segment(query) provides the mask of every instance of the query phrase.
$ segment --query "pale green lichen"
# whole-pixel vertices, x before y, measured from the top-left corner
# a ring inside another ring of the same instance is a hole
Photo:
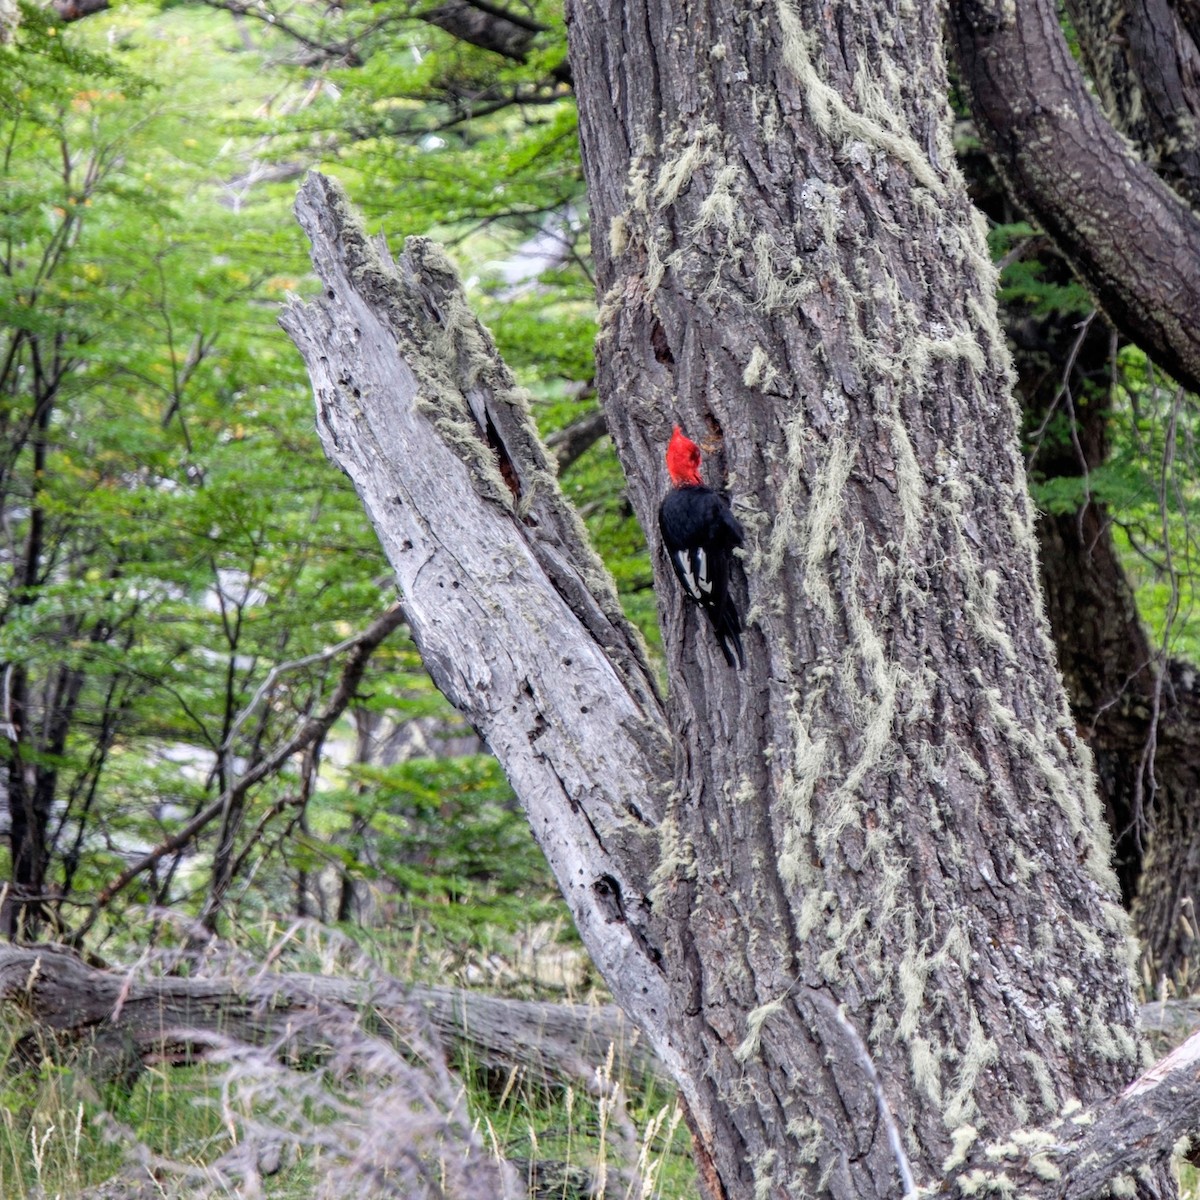
[[[957,1185],[962,1194],[969,1197],[995,1195],[1005,1197],[1016,1196],[1018,1191],[1016,1183],[1004,1172],[992,1172],[981,1169],[975,1169],[958,1178]]]
[[[967,1043],[959,1055],[954,1089],[948,1098],[944,1114],[944,1120],[947,1127],[952,1129],[968,1123],[977,1117],[978,1109],[974,1096],[976,1084],[981,1073],[998,1061],[999,1053],[996,1043],[986,1034],[972,1005],[969,1012],[970,1025]]]
[[[697,870],[693,845],[682,833],[674,816],[668,811],[658,825],[659,845],[659,858],[650,879],[650,900],[655,909],[666,903],[666,895],[680,880],[695,878]]]
[[[836,899],[833,892],[816,887],[814,879],[813,884],[804,891],[800,909],[797,918],[797,936],[802,941],[807,940],[820,923],[825,914],[833,905]]]
[[[844,509],[844,493],[857,457],[857,445],[847,437],[836,436],[828,446],[824,463],[810,474],[815,484],[803,519],[786,506],[790,496],[792,479],[799,481],[807,447],[803,418],[797,416],[786,427],[789,458],[789,478],[781,497],[780,515],[771,536],[766,564],[767,575],[773,576],[779,573],[785,560],[794,557],[797,546],[803,546],[804,590],[828,620],[833,620],[835,608],[825,563],[835,546],[834,529]]]
[[[874,914],[872,909],[864,905],[856,909],[844,919],[836,913],[826,928],[826,939],[829,944],[827,949],[818,957],[818,966],[827,979],[839,981],[844,977],[843,958],[852,957],[851,949],[872,920]]]
[[[696,128],[682,126],[666,138],[660,152],[662,162],[651,197],[661,209],[675,203],[696,172],[711,160],[715,148],[723,139],[720,129],[711,123],[703,122]]]
[[[937,1109],[942,1106],[941,1063],[941,1055],[933,1043],[924,1037],[914,1036],[909,1041],[910,1060],[914,1081],[917,1087]]]
[[[611,218],[609,229],[609,251],[612,258],[618,258],[624,254],[629,245],[629,228],[627,220],[624,214],[617,214]]]
[[[774,1184],[773,1173],[778,1157],[778,1152],[773,1149],[768,1149],[755,1159],[751,1164],[754,1181],[754,1200],[769,1200]]]
[[[974,1125],[966,1123],[951,1130],[951,1152],[942,1163],[942,1170],[947,1174],[958,1169],[967,1161],[968,1152],[978,1138],[978,1131]]]
[[[752,350],[751,354],[743,373],[743,382],[747,388],[769,388],[778,374],[771,362],[768,354],[757,342]]]
[[[792,0],[777,0],[776,10],[782,36],[781,52],[784,63],[800,83],[817,127],[828,136],[850,141],[856,139],[880,148],[908,167],[915,180],[940,197],[944,195],[944,187],[920,146],[909,135],[886,128],[881,120],[890,119],[886,105],[879,106],[885,111],[855,112],[837,91],[820,78],[814,63],[812,39],[792,5]]]
[[[825,1139],[821,1123],[812,1116],[790,1118],[786,1126],[786,1133],[799,1148],[795,1155],[803,1162],[814,1163],[819,1162]]]
[[[896,463],[896,473],[902,520],[901,554],[920,543],[926,515],[925,501],[926,489],[923,473],[917,460],[911,439],[903,422],[897,415],[887,423]]]
[[[740,183],[743,172],[735,164],[726,162],[716,173],[709,191],[700,204],[697,218],[688,231],[688,236],[693,239],[702,232],[713,227],[729,229],[735,225]]]
[[[753,258],[753,273],[756,287],[755,306],[766,313],[793,312],[809,294],[816,290],[817,283],[802,261],[789,255],[768,232],[760,231],[751,238],[751,250]]]

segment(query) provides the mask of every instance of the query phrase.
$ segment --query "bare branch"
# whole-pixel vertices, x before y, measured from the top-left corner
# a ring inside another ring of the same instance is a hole
[[[101,911],[134,880],[164,857],[188,845],[205,827],[222,814],[233,800],[240,799],[251,787],[274,774],[294,755],[323,738],[353,698],[371,656],[386,637],[404,622],[406,616],[399,605],[394,605],[355,638],[342,645],[351,649],[336,689],[322,712],[308,719],[290,739],[242,776],[179,830],[146,853],[100,891],[88,916],[72,935],[71,942],[77,946],[95,923]]]
[[[1061,250],[1116,325],[1190,390],[1200,390],[1200,328],[1191,315],[1200,310],[1200,218],[1134,154],[1109,123],[1089,93],[1062,35],[1055,6],[1048,0],[1022,0],[1018,5],[997,0],[955,0],[950,7],[950,30],[976,122],[1004,178]]]
[[[106,11],[111,7],[110,0],[53,0],[52,7],[59,18],[65,23],[69,23]]]
[[[545,26],[504,10],[480,0],[444,0],[434,8],[418,15],[421,19],[442,29],[457,39],[519,62],[523,62],[537,34],[546,30]]]
[[[26,1008],[39,1024],[82,1049],[123,1058],[131,1052],[146,1063],[182,1054],[190,1033],[216,1032],[257,1045],[285,1036],[304,1038],[306,1028],[297,1017],[344,1011],[365,1028],[382,1031],[410,1027],[418,1010],[446,1044],[461,1046],[479,1066],[507,1070],[516,1067],[548,1081],[571,1081],[591,1092],[596,1090],[596,1069],[612,1050],[620,1077],[660,1073],[662,1069],[630,1020],[615,1006],[512,1000],[456,988],[415,986],[369,970],[357,978],[274,972],[222,963],[215,979],[211,965],[183,977],[169,971],[171,963],[163,961],[164,976],[145,970],[104,971],[88,965],[60,948],[0,946],[0,1001]],[[97,1060],[94,1073],[103,1076],[116,1068]]]
[[[563,473],[596,442],[607,434],[606,420],[602,410],[597,409],[550,435],[547,439],[547,448],[554,452],[559,473]]]

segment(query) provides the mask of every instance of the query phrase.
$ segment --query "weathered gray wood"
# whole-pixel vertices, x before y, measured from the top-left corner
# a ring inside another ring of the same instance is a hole
[[[130,1172],[102,1190],[116,1196],[140,1194],[139,1181],[151,1175],[168,1196],[230,1195],[229,1183],[276,1170],[284,1147],[311,1149],[331,1194],[428,1200],[476,1200],[481,1196],[514,1200],[519,1191],[516,1174],[473,1131],[460,1082],[450,1072],[421,1007],[386,980],[377,982],[387,1007],[371,1008],[372,981],[327,980],[322,977],[279,977],[255,970],[238,979],[144,975],[137,967],[121,972],[98,970],[58,947],[0,947],[0,995],[6,1028],[16,1039],[17,1056],[39,1063],[43,1057],[80,1064],[92,1078],[131,1080],[144,1063],[189,1062],[202,1057],[220,1064],[219,1080],[238,1113],[239,1136],[230,1151],[203,1166],[160,1158],[104,1109],[94,1116],[131,1156]]]
[[[659,962],[662,933],[648,896],[659,855],[658,826],[671,776],[668,738],[662,707],[637,634],[624,618],[612,583],[560,491],[521,394],[487,334],[471,312],[445,255],[426,239],[411,239],[397,264],[379,242],[368,242],[337,184],[313,173],[296,202],[325,292],[314,302],[289,306],[281,321],[304,355],[316,391],[319,429],[327,452],[352,478],[396,572],[412,634],[436,683],[485,738],[504,766],[563,891],[584,942],[621,1004],[646,1031],[664,1062],[678,1059],[667,1034],[670,1003]]]

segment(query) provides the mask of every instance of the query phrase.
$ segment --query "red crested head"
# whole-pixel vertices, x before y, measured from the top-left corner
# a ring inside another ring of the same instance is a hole
[[[666,463],[672,483],[677,486],[698,485],[702,483],[699,473],[701,454],[699,447],[684,435],[679,426],[676,425],[666,451]]]

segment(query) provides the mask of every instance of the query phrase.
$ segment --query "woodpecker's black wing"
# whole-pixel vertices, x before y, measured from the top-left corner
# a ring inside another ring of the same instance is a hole
[[[744,533],[725,498],[704,485],[673,487],[661,504],[659,512],[660,531],[674,571],[687,594],[705,609],[729,666],[745,665],[740,637],[741,621],[728,590],[729,575],[734,548],[743,545]]]

